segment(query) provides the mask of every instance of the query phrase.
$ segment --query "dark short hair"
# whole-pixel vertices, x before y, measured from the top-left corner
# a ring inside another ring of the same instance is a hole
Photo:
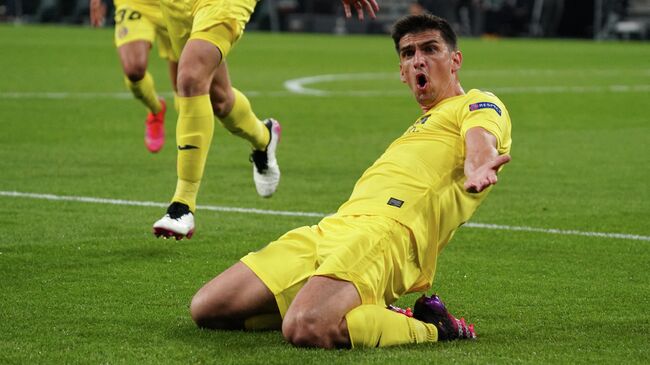
[[[438,30],[450,50],[457,50],[457,36],[449,23],[443,18],[430,14],[422,14],[420,15],[411,15],[403,17],[396,22],[393,26],[392,32],[392,36],[395,45],[395,49],[399,52],[399,41],[407,34],[411,34],[418,33],[430,30]]]

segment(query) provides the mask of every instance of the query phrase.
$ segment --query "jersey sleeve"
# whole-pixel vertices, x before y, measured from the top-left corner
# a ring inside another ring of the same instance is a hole
[[[505,106],[497,97],[490,93],[482,92],[477,92],[468,99],[461,112],[461,135],[464,140],[466,134],[469,129],[476,127],[482,127],[496,137],[497,141],[497,149],[501,154],[509,152],[511,142],[510,137],[510,121],[508,113]]]

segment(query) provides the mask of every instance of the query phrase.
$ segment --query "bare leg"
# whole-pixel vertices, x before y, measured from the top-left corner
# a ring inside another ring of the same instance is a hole
[[[211,83],[222,57],[221,53],[217,47],[208,41],[193,39],[188,41],[184,48],[178,64],[178,92],[180,96],[187,97],[209,94]]]
[[[146,41],[133,41],[135,42],[130,42],[123,45],[118,48],[118,53],[124,73],[131,82],[136,82],[144,78],[147,69],[149,52],[151,47],[150,43]]]
[[[168,64],[168,69],[170,77],[172,84],[173,89],[176,93],[178,90],[177,84],[178,72],[178,62],[173,61],[169,61]]]
[[[250,102],[244,94],[234,88],[231,83],[226,62],[225,61],[218,67],[216,71],[210,87],[210,99],[214,115],[216,115],[224,127],[234,135],[238,136],[250,142],[253,149],[261,151],[265,150],[270,141],[270,134],[269,130],[258,118],[253,111]],[[265,196],[269,196],[265,193],[260,195]]]
[[[210,97],[214,113],[219,118],[223,118],[230,114],[233,108],[235,97],[229,75],[225,59],[222,64],[217,69],[210,88]]]
[[[282,327],[283,336],[291,343],[297,346],[330,348],[351,346],[345,315],[351,310],[361,305],[361,299],[356,288],[352,283],[321,276],[313,276],[299,292],[286,313]]]
[[[193,297],[190,309],[192,318],[198,326],[215,329],[243,329],[245,320],[251,317],[263,314],[279,313],[273,294],[255,274],[244,263],[238,262],[203,286]]]
[[[154,224],[155,235],[183,237],[191,237],[194,230],[193,217],[191,213],[196,211],[196,201],[213,135],[214,121],[211,104],[208,96],[211,83],[222,56],[218,48],[210,42],[196,39],[187,42],[182,52],[177,68],[178,119],[176,127],[176,142],[178,146],[193,146],[189,149],[179,149],[177,156],[177,185],[172,201],[186,205],[186,210],[170,218],[162,218]],[[183,216],[186,220],[179,220]]]
[[[127,43],[118,47],[118,52],[125,77],[125,85],[132,92],[133,96],[143,104],[149,112],[145,122],[145,144],[148,150],[154,153],[159,151],[164,146],[164,119],[166,108],[163,101],[157,94],[153,77],[147,72],[148,62],[148,58],[151,47],[151,43],[142,40]]]
[[[218,48],[209,42],[200,40],[190,40],[185,47],[178,65],[178,92],[180,96],[192,96],[210,94],[210,99],[213,107],[214,113],[217,117],[224,117],[229,114],[232,109],[234,102],[234,96],[230,79],[226,60],[220,63],[222,56]]]

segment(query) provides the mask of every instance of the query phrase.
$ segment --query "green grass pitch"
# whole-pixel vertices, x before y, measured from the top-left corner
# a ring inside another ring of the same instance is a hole
[[[200,286],[248,252],[257,249],[291,228],[317,222],[318,218],[199,210],[195,238],[181,242],[157,240],[150,234],[151,224],[164,213],[162,208],[36,199],[5,195],[14,192],[160,202],[168,201],[175,187],[174,110],[167,117],[168,142],[159,154],[149,154],[142,145],[144,109],[125,92],[110,29],[0,26],[0,186],[0,272],[0,364],[49,363],[258,363],[262,364],[589,363],[649,364],[650,302],[650,172],[650,48],[647,43],[461,39],[465,60],[461,75],[463,87],[494,90],[508,106],[513,122],[513,160],[502,173],[499,184],[471,222],[515,227],[511,229],[461,228],[440,258],[434,289],[455,313],[476,323],[479,340],[370,350],[329,351],[292,348],[277,332],[253,333],[197,330],[188,314],[189,299]],[[258,199],[253,186],[246,144],[217,127],[198,204],[299,212],[331,213],[347,198],[356,179],[421,112],[397,76],[398,62],[389,36],[276,35],[248,32],[229,57],[232,80],[249,96],[259,117],[273,116],[283,123],[283,137],[278,153],[284,179],[273,199]],[[153,52],[149,66],[160,90],[169,96],[170,87],[165,65]],[[548,230],[626,234],[622,237],[570,234]],[[307,89],[308,94],[291,92],[284,85],[288,81]],[[414,294],[399,300],[401,307],[413,304]],[[548,231],[512,230],[517,227],[535,227]]]

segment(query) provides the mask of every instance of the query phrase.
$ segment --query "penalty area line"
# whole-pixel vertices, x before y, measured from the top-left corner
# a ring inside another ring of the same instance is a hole
[[[645,241],[650,241],[650,236],[618,233],[598,232],[556,229],[522,226],[515,226],[491,224],[468,222],[463,226],[470,228],[526,232],[543,233],[547,234],[580,236]],[[160,202],[142,201],[76,196],[72,196],[12,191],[0,191],[0,196],[18,198],[27,198],[54,201],[67,201],[89,203],[128,206],[133,206],[156,207],[166,208],[169,204]],[[322,218],[330,214],[316,212],[285,211],[276,210],[208,205],[197,205],[198,209],[211,211],[278,216],[311,217]]]

